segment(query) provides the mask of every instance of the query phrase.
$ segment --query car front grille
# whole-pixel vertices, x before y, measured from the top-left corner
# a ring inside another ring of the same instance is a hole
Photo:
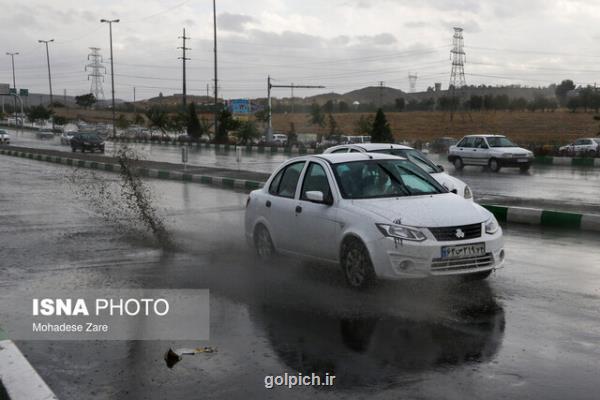
[[[440,258],[432,260],[431,269],[432,273],[441,272],[455,272],[459,271],[493,266],[494,262],[493,257],[491,253],[488,253],[482,256],[465,258],[455,259],[442,259]]]
[[[429,228],[431,232],[438,241],[449,241],[466,240],[475,238],[479,238],[481,235],[481,223],[469,225],[449,227]]]

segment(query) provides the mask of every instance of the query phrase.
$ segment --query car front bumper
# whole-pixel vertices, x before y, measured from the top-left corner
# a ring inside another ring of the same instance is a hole
[[[494,235],[483,234],[481,237],[468,240],[454,241],[439,241],[428,239],[422,242],[401,241],[386,237],[367,243],[368,248],[376,275],[380,278],[385,279],[423,278],[431,276],[438,276],[461,275],[492,270],[502,268],[504,261],[504,242],[500,228]],[[442,259],[442,247],[467,245],[485,242],[485,255],[477,257]]]
[[[529,166],[533,163],[533,158],[528,157],[526,158],[501,158],[497,159],[501,167],[522,167]]]

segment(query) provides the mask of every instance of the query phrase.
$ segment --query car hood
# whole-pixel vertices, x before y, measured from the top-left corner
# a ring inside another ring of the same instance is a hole
[[[490,212],[478,205],[452,193],[445,193],[436,195],[377,199],[370,199],[352,200],[352,205],[357,208],[371,213],[374,218],[409,226],[422,227],[441,227],[465,225],[484,222],[491,216]]]
[[[529,150],[519,147],[492,147],[491,150],[498,152],[505,153],[509,153],[513,154],[518,153],[518,154],[525,153],[529,154],[530,152]]]
[[[456,189],[459,195],[463,195],[466,184],[462,181],[444,172],[440,172],[438,173],[434,173],[430,174],[436,181],[445,187],[450,191]]]

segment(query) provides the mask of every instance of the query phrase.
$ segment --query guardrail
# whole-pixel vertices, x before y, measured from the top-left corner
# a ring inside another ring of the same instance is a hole
[[[290,147],[272,146],[240,145],[218,144],[195,142],[181,142],[175,139],[146,140],[144,139],[112,138],[106,139],[114,142],[158,145],[173,146],[183,146],[194,147],[198,149],[208,149],[220,151],[234,151],[240,147],[243,151],[270,154],[297,154],[301,155],[306,154],[318,154],[323,151],[320,149],[294,146]]]

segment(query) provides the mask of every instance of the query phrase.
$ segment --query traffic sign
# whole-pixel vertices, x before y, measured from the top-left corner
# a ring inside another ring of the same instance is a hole
[[[11,92],[9,90],[10,86],[9,84],[0,83],[0,95],[7,95]]]
[[[28,89],[20,89],[19,92],[19,96],[28,96],[29,93]]]
[[[10,88],[9,93],[11,95],[16,95],[16,93],[17,93],[15,88]]]

